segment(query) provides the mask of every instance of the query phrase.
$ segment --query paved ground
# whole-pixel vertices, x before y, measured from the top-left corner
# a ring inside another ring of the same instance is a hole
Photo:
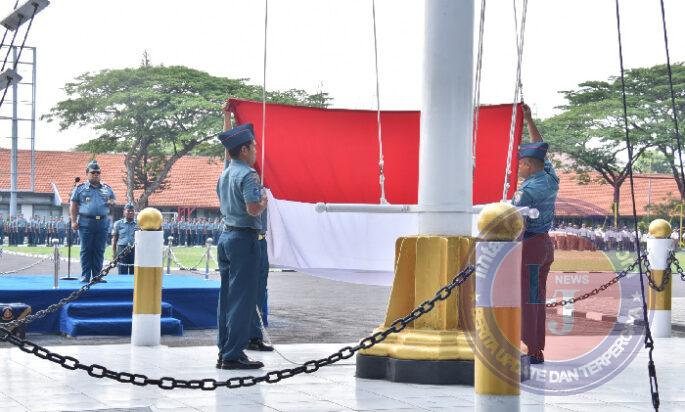
[[[384,320],[390,287],[340,282],[324,278],[292,272],[270,272],[269,284],[270,326],[267,331],[273,341],[280,344],[301,343],[329,343],[355,341],[367,335]],[[30,334],[30,338],[42,344],[58,345],[124,343],[131,341],[129,337],[112,337],[90,336],[74,338],[55,335]],[[173,346],[213,345],[215,338],[215,330],[188,330],[183,337],[163,336],[163,344]],[[673,305],[674,335],[685,336],[685,297],[676,297]],[[592,335],[606,332],[606,326],[599,322],[583,319],[575,319],[574,335]],[[5,254],[0,260],[0,272],[23,267],[35,261],[34,258]],[[615,308],[611,298],[596,297],[579,304],[578,309],[602,312],[604,308]],[[53,262],[47,261],[25,271],[31,273],[50,273],[53,269]],[[685,296],[685,283],[678,280],[674,284],[674,296]],[[80,267],[75,261],[72,265],[72,273],[79,273]],[[190,276],[202,276],[188,272],[174,271],[174,273]],[[558,321],[562,318],[557,315],[550,315],[549,319]],[[62,264],[62,274],[66,274],[66,265]],[[219,278],[214,273],[212,278]],[[115,271],[111,276],[117,276]]]
[[[127,410],[182,412],[189,411],[282,411],[391,410],[414,411],[437,410],[464,411],[473,409],[473,389],[469,387],[421,386],[355,379],[353,361],[345,361],[345,365],[328,368],[316,374],[297,378],[274,385],[262,385],[237,391],[202,392],[188,391],[167,391],[129,386],[106,380],[95,380],[80,372],[71,372],[6,345],[0,345],[0,411],[66,411],[120,408]],[[335,350],[366,335],[384,319],[389,287],[347,283],[296,273],[272,272],[270,276],[271,337],[284,357],[299,362],[328,355]],[[214,345],[215,330],[190,331],[183,337],[163,337],[163,346],[154,349],[129,347],[129,338],[95,337],[70,338],[53,335],[29,335],[31,340],[86,361],[157,377],[171,375],[184,378],[209,377],[227,379],[232,373],[213,369],[216,352]],[[643,350],[627,369],[615,379],[595,390],[578,395],[563,397],[542,397],[524,393],[522,397],[522,411],[629,411],[650,409],[646,370],[646,354]],[[657,341],[656,359],[664,411],[685,411],[685,385],[680,378],[684,366],[685,334],[676,330],[673,338]],[[606,323],[576,318],[570,339],[580,339],[584,336],[606,334]],[[265,361],[269,370],[293,366],[277,353],[265,354],[250,354]],[[0,272],[28,265],[33,259],[7,255],[0,260]],[[674,300],[674,322],[685,324],[685,297]],[[50,272],[52,262],[45,262],[31,269],[31,273]],[[685,296],[682,282],[675,282],[675,296]],[[71,271],[79,271],[76,263]],[[561,321],[559,316],[549,319]]]
[[[108,380],[91,378],[81,371],[70,371],[15,349],[0,349],[0,375],[4,378],[0,387],[0,410],[7,412],[109,410],[174,412],[221,411],[350,411],[354,410],[427,411],[472,411],[474,407],[473,387],[463,386],[440,386],[403,384],[354,378],[353,360],[345,361],[345,365],[328,367],[310,375],[299,376],[273,385],[263,384],[247,388],[209,392],[188,390],[165,391],[160,389],[123,384]],[[60,346],[55,350],[88,363],[96,362],[114,369],[142,373],[152,377],[172,376],[184,379],[210,378],[226,380],[231,377],[244,376],[244,372],[219,371],[211,367],[215,354],[212,347],[186,348],[133,348],[128,345],[105,345],[101,346]],[[612,380],[590,391],[570,396],[542,396],[523,392],[521,396],[521,411],[573,411],[649,411],[651,407],[646,370],[647,353],[643,350],[625,370]],[[685,338],[660,339],[655,356],[658,374],[662,412],[685,410],[685,383],[681,378],[685,362]],[[343,344],[296,344],[280,346],[283,352],[298,362],[327,355]],[[262,360],[270,370],[293,366],[273,354],[258,353],[253,356]],[[533,366],[539,373],[546,366]]]

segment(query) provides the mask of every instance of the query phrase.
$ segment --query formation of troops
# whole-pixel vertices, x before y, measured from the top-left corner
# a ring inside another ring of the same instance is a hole
[[[202,246],[206,244],[208,238],[212,238],[215,245],[219,237],[224,229],[224,225],[219,217],[214,219],[208,218],[181,218],[180,220],[166,219],[163,224],[164,240],[166,245],[170,236],[173,237],[172,242],[172,246]]]
[[[15,217],[7,217],[0,215],[0,245],[7,244],[11,246],[23,245],[32,246],[52,245],[52,240],[57,239],[60,245],[67,245],[70,233],[72,237],[72,244],[76,245],[80,242],[78,230],[70,230],[68,223],[63,217],[53,217],[37,216],[27,219],[21,214]],[[214,219],[206,218],[183,218],[177,221],[168,217],[163,224],[164,237],[166,246],[169,235],[173,237],[172,246],[204,246],[208,238],[213,238],[215,245],[224,227],[219,218]],[[111,233],[108,233],[107,245],[111,243]]]
[[[42,217],[37,215],[32,218],[26,218],[21,214],[15,217],[5,217],[0,214],[0,245],[4,244],[6,238],[9,245],[27,245],[31,246],[46,245],[51,245],[52,239],[57,239],[60,244],[66,244],[67,240],[67,236],[72,235],[72,240],[74,243],[78,242],[78,231],[69,230],[68,223],[63,217]]]
[[[556,225],[551,229],[550,234],[554,243],[555,249],[562,250],[576,250],[580,251],[589,250],[612,251],[634,251],[635,247],[636,236],[644,249],[648,233],[638,229],[637,235],[634,230],[625,225],[623,226],[591,226],[584,224],[580,225],[561,222]],[[679,241],[679,228],[675,227],[671,236],[675,241]]]

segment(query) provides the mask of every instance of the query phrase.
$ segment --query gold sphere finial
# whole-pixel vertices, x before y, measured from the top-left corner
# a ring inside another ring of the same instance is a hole
[[[484,207],[479,215],[477,223],[480,238],[484,240],[495,241],[511,241],[516,239],[522,231],[524,226],[524,219],[520,212],[513,206],[507,203],[493,203]]]
[[[163,217],[160,211],[156,209],[151,207],[147,207],[140,211],[137,216],[137,223],[141,230],[150,231],[155,231],[160,230],[163,222]]]
[[[672,228],[669,222],[663,219],[656,219],[650,223],[648,231],[651,236],[655,238],[670,238],[672,232]]]

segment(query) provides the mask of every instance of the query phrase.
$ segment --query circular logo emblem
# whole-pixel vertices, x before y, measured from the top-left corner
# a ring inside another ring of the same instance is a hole
[[[476,361],[488,369],[487,373],[514,386],[520,385],[521,390],[546,395],[569,395],[584,392],[599,386],[615,377],[633,360],[644,344],[643,309],[644,305],[637,268],[609,286],[604,286],[618,275],[614,271],[596,272],[549,272],[554,259],[554,245],[549,235],[541,234],[517,242],[491,241],[479,241],[476,246],[476,270],[475,317],[461,312],[461,318],[471,322],[466,328]],[[636,261],[636,252],[607,253],[612,259],[603,258],[608,267],[625,268]],[[559,305],[553,303],[577,298],[576,302]],[[527,365],[526,355],[532,355],[533,364]],[[584,259],[582,252],[570,252],[578,254],[578,263]],[[598,252],[587,252],[589,256],[605,256]],[[520,369],[515,358],[523,355]],[[520,341],[516,326],[520,321]]]

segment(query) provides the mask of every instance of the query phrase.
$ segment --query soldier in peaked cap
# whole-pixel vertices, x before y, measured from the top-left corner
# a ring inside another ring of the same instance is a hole
[[[554,245],[548,233],[552,226],[556,198],[559,187],[559,180],[551,163],[546,157],[548,148],[536,126],[528,106],[524,105],[524,117],[530,136],[531,142],[519,146],[519,176],[525,180],[515,194],[512,203],[517,206],[525,206],[538,209],[539,215],[537,219],[526,218],[526,226],[523,238],[521,289],[522,299],[522,341],[526,344],[532,363],[540,363],[544,362],[546,281],[551,265],[554,260]]]
[[[117,253],[127,246],[134,244],[135,238],[135,232],[138,228],[134,218],[135,214],[134,204],[128,202],[124,207],[124,217],[113,224],[112,233],[112,256],[117,256]],[[118,266],[118,274],[134,275],[134,253],[130,253],[122,257]]]
[[[217,191],[224,223],[224,231],[217,242],[218,257],[221,280],[218,314],[218,335],[219,359],[216,367],[224,369],[257,369],[263,367],[263,363],[250,360],[244,352],[251,336],[253,319],[256,312],[258,281],[260,265],[260,250],[258,239],[262,226],[260,216],[267,207],[267,198],[262,193],[259,178],[253,166],[256,160],[256,149],[252,124],[245,124],[221,133],[218,138],[225,147],[226,157],[225,168],[217,182]]]
[[[100,165],[93,159],[86,167],[86,172],[89,180],[77,186],[71,196],[70,210],[73,230],[78,230],[80,241],[80,256],[82,273],[81,282],[89,282],[92,276],[98,275],[102,269],[109,228],[109,221],[107,217],[110,212],[110,206],[114,204],[115,196],[111,187],[100,181]],[[103,278],[102,282],[106,282]]]

